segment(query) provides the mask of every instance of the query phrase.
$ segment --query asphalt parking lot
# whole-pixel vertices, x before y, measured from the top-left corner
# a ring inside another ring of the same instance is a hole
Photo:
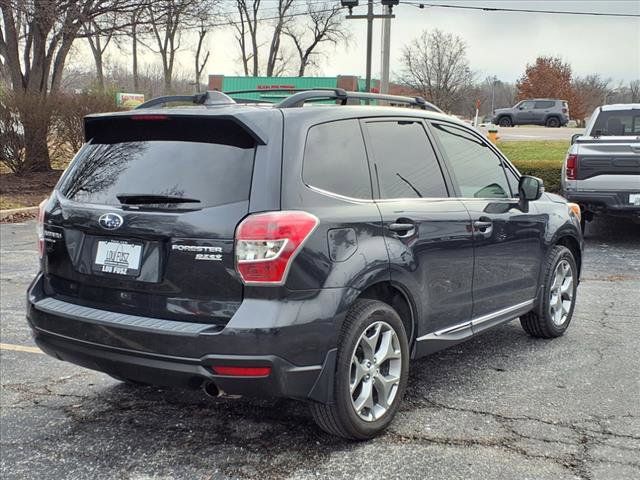
[[[126,386],[104,375],[51,359],[35,350],[24,317],[24,292],[36,269],[34,223],[0,225],[0,329],[0,476],[4,479],[221,479],[234,478],[267,479],[397,479],[640,479],[640,353],[638,335],[640,320],[640,226],[614,220],[598,220],[588,226],[584,270],[572,326],[564,337],[551,341],[531,339],[515,321],[473,340],[412,364],[412,374],[402,410],[386,434],[368,443],[344,442],[324,434],[315,426],[304,405],[286,401],[213,400],[197,392]]]

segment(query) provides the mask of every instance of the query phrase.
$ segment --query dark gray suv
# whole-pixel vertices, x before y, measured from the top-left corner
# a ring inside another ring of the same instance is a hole
[[[556,127],[565,126],[569,120],[569,111],[567,101],[554,99],[532,99],[522,101],[510,108],[503,108],[495,110],[492,122],[493,123],[503,127],[508,127],[516,125],[543,125],[547,127]]]
[[[365,439],[376,435],[394,419],[407,384],[410,361],[456,344],[517,317],[529,335],[546,338],[561,336],[571,323],[580,273],[583,241],[579,225],[579,209],[558,196],[544,192],[540,179],[520,175],[510,162],[476,130],[438,111],[422,100],[331,90],[298,92],[273,106],[242,105],[217,92],[195,97],[200,106],[151,108],[85,117],[85,143],[39,213],[40,270],[28,291],[28,319],[39,347],[56,358],[104,372],[126,383],[201,388],[210,395],[228,394],[286,397],[308,402],[316,422],[326,431],[346,438]],[[409,104],[413,108],[349,105],[363,98]],[[317,99],[333,105],[304,106]]]

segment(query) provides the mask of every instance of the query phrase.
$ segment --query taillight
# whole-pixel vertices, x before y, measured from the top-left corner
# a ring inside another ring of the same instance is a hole
[[[265,367],[261,367],[227,366],[213,366],[212,369],[215,374],[228,376],[247,377],[265,377],[270,375],[271,371],[271,367],[267,366]]]
[[[159,121],[168,120],[169,117],[167,115],[157,114],[144,114],[140,115],[134,115],[130,116],[131,120],[140,121]]]
[[[278,285],[284,283],[291,263],[303,244],[320,222],[314,215],[300,211],[278,211],[250,215],[241,222],[236,231],[235,242],[236,269],[245,284],[269,284]]]
[[[39,258],[43,258],[44,253],[45,249],[44,228],[44,223],[45,207],[49,199],[45,199],[39,204],[38,209],[38,215],[36,227],[37,234],[38,250]]]
[[[565,113],[566,114],[568,110],[566,109],[568,108],[562,108],[562,113]]]
[[[571,154],[567,156],[566,163],[566,178],[569,180],[577,180],[578,160],[578,155]]]

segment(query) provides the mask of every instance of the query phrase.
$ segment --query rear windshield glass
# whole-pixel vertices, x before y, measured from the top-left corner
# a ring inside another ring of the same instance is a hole
[[[165,208],[200,208],[237,202],[249,199],[255,148],[254,140],[238,125],[229,121],[195,119],[177,119],[135,120],[122,118],[100,120],[87,128],[92,137],[79,153],[60,183],[59,190],[66,198],[79,202],[110,205],[131,204],[146,196],[145,204],[158,204]],[[150,202],[148,197],[159,197],[157,201]],[[163,197],[171,197],[168,203],[161,201]],[[181,197],[188,201],[181,204]]]
[[[591,132],[591,136],[635,136],[640,135],[640,109],[634,109],[632,110],[608,111],[600,112],[595,122]]]

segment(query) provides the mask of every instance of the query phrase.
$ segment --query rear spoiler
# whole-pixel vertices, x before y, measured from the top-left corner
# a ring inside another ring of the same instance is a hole
[[[243,112],[238,112],[233,115],[195,115],[191,113],[187,114],[182,114],[165,110],[154,110],[150,112],[133,110],[133,111],[100,114],[92,114],[84,117],[84,138],[85,142],[89,141],[102,131],[103,128],[108,128],[109,123],[119,120],[130,120],[134,118],[153,117],[165,117],[169,119],[178,118],[190,119],[201,118],[205,120],[220,121],[226,121],[234,123],[250,136],[258,145],[266,145],[268,141],[266,134],[258,125]]]

